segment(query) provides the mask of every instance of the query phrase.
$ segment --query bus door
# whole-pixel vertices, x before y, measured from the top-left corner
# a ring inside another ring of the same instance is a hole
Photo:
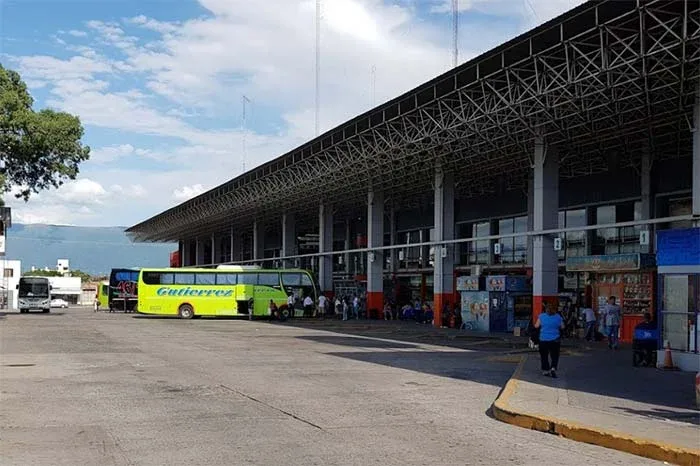
[[[236,310],[236,314],[249,316],[254,309],[255,305],[255,285],[247,283],[240,283],[240,280],[239,283],[236,287],[235,296]],[[255,278],[255,274],[245,274],[248,275],[253,275]]]

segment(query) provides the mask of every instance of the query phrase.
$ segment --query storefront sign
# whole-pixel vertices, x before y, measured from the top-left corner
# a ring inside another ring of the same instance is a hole
[[[595,272],[618,271],[637,270],[646,265],[652,265],[653,261],[646,257],[642,261],[641,254],[633,254],[602,255],[592,256],[570,257],[566,259],[566,271],[573,272]]]
[[[657,232],[657,262],[659,266],[700,265],[700,228],[690,228],[692,229],[664,230]]]

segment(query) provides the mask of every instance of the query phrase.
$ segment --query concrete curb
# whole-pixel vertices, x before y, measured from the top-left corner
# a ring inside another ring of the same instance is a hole
[[[693,450],[644,438],[635,437],[631,435],[598,428],[594,426],[582,425],[572,422],[538,414],[524,412],[510,405],[509,398],[516,392],[519,381],[519,377],[527,360],[527,355],[523,355],[511,378],[507,383],[492,406],[492,411],[496,419],[509,424],[542,432],[555,434],[576,441],[587,443],[617,450],[652,459],[685,466],[700,466],[700,450]]]

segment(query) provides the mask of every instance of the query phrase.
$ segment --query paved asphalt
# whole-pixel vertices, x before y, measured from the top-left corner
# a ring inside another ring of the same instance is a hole
[[[489,407],[515,368],[515,358],[478,345],[471,350],[363,337],[294,326],[235,320],[182,320],[145,318],[128,314],[93,313],[90,309],[68,309],[47,314],[8,314],[0,317],[0,464],[7,465],[447,465],[507,464],[511,465],[656,464],[645,459],[499,423],[488,415]]]

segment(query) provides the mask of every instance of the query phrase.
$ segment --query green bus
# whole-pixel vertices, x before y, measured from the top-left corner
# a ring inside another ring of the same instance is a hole
[[[110,290],[109,281],[103,281],[98,283],[94,306],[94,311],[96,312],[104,308],[109,308],[109,302]]]
[[[153,315],[178,316],[184,319],[203,316],[245,316],[250,318],[270,316],[269,306],[271,299],[285,316],[295,316],[304,315],[301,310],[303,301],[308,296],[316,303],[318,289],[309,271],[294,269],[269,270],[254,266],[220,266],[216,269],[196,268],[182,268],[140,269],[138,284],[138,300],[137,313]],[[288,307],[288,298],[291,293],[297,300],[293,310]]]

